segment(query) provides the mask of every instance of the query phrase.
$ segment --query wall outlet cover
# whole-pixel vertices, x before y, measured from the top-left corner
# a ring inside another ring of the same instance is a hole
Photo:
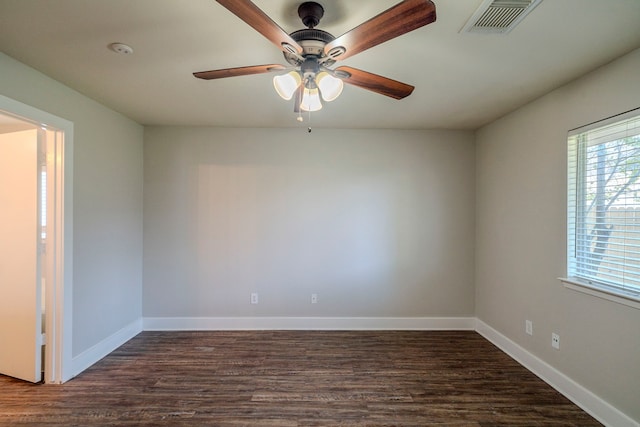
[[[533,331],[532,322],[533,321],[527,320],[525,322],[525,332],[529,335],[533,335]]]
[[[560,344],[559,343],[559,335],[556,333],[552,333],[552,347],[556,349],[559,349]]]

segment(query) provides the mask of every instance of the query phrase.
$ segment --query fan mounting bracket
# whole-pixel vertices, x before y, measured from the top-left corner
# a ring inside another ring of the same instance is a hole
[[[322,6],[315,2],[303,2],[298,8],[298,15],[302,21],[305,26],[311,29],[315,28],[319,23],[324,14],[324,10]]]
[[[328,52],[327,57],[331,58],[333,60],[338,57],[342,55],[346,52],[346,48],[342,46],[338,46],[333,48]]]

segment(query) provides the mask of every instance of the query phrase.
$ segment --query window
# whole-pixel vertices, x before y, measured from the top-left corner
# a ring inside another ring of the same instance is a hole
[[[570,280],[612,294],[640,301],[640,108],[616,117],[571,131],[568,138],[568,273]]]

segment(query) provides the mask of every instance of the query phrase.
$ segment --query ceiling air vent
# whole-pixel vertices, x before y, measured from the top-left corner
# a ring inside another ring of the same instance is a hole
[[[500,33],[505,34],[509,32],[529,14],[542,0],[485,0],[474,14],[462,29],[460,33]]]

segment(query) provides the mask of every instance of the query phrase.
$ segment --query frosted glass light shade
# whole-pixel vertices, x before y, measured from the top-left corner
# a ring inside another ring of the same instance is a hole
[[[304,111],[317,111],[322,108],[322,104],[320,100],[319,90],[316,88],[308,89],[310,88],[305,88],[303,93],[302,100],[300,105],[300,109]]]
[[[323,71],[319,73],[316,77],[316,83],[320,90],[321,95],[323,100],[329,102],[334,100],[341,94],[344,85],[342,80],[334,77],[328,73]]]
[[[301,79],[299,73],[296,71],[292,71],[288,73],[283,75],[275,76],[273,80],[274,87],[279,96],[286,100],[290,100],[293,96],[301,83]]]

